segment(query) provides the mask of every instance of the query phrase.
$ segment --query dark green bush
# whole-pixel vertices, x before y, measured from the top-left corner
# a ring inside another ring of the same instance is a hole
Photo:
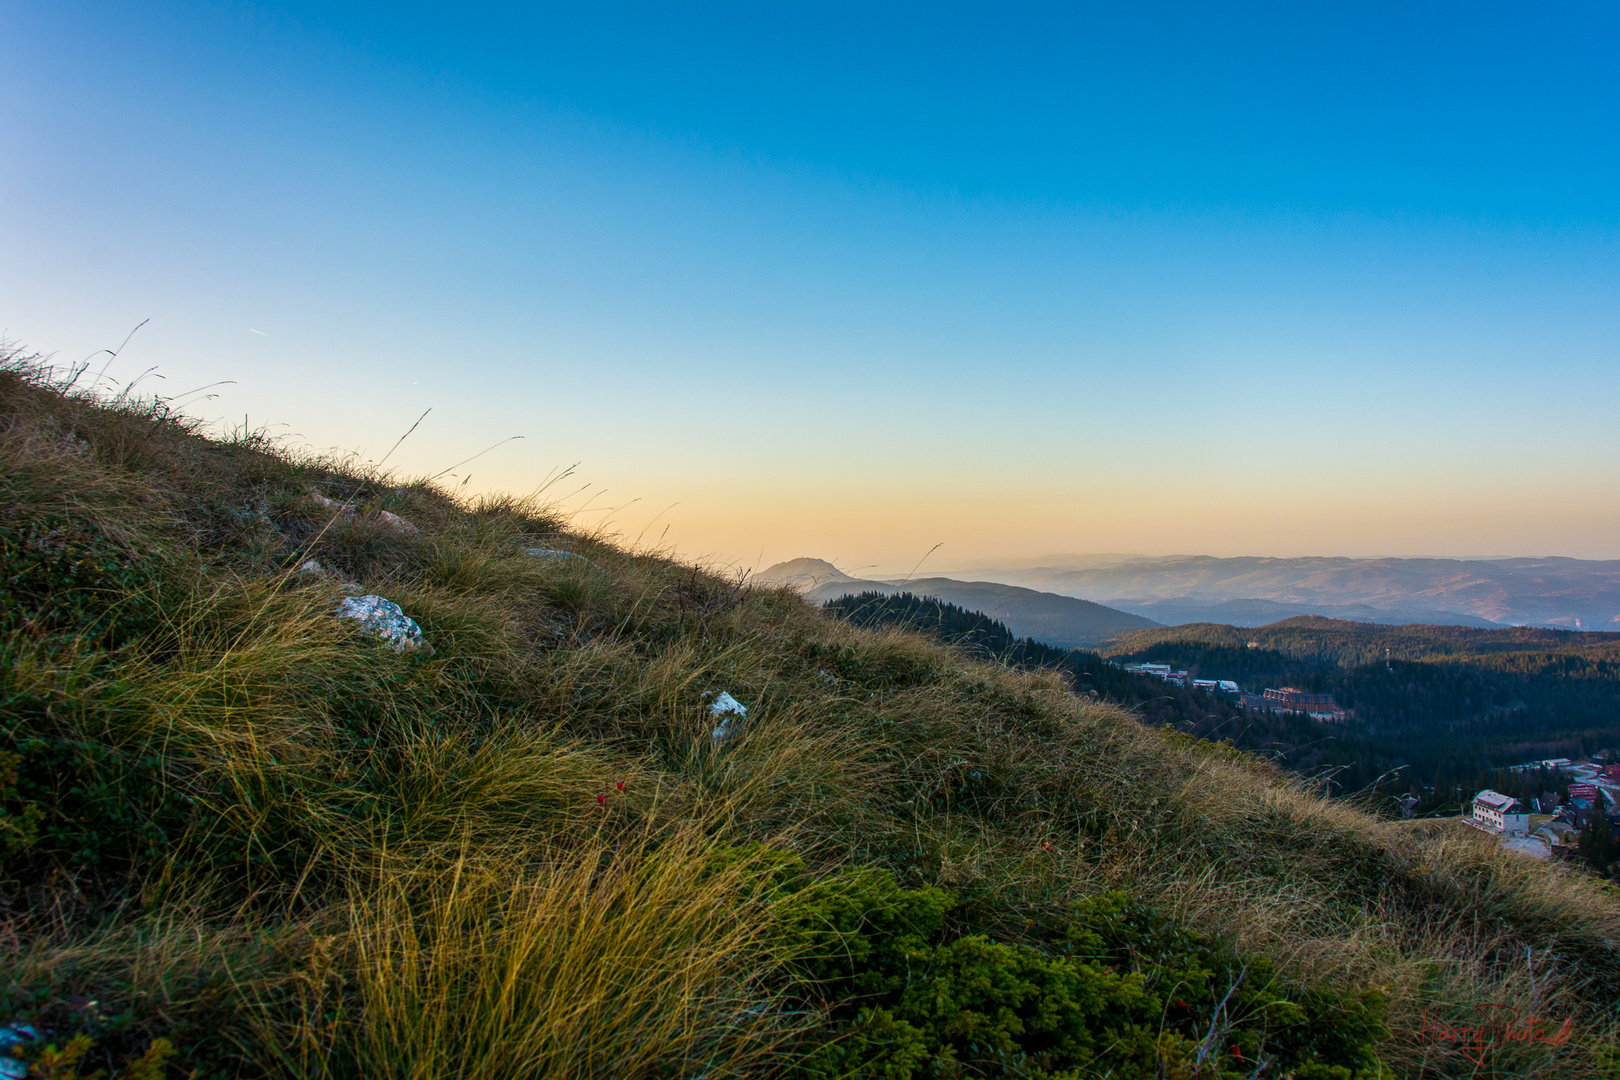
[[[76,735],[69,717],[94,709],[94,701],[118,690],[117,660],[135,641],[162,625],[163,572],[166,568],[151,552],[140,558],[122,550],[92,525],[55,514],[28,520],[15,513],[0,529],[0,779],[0,864],[49,851],[77,869],[114,859],[128,862],[142,852],[159,856],[174,836],[176,801],[162,783],[160,762],[148,757],[134,757]],[[42,696],[19,678],[20,669],[43,666],[67,673],[66,692]]]
[[[161,576],[157,562],[121,550],[92,525],[50,513],[37,520],[0,519],[0,640],[8,651],[16,647],[17,636],[59,650],[77,642],[113,649],[150,630],[160,619]]]
[[[1016,1076],[1054,1080],[1099,1075],[1121,1078],[1249,1076],[1263,1064],[1303,1080],[1356,1080],[1386,1076],[1372,1050],[1382,1031],[1379,1001],[1372,995],[1341,1001],[1313,988],[1283,985],[1263,957],[1243,956],[1164,918],[1119,892],[1078,904],[1040,946],[994,941],[981,934],[953,934],[949,918],[957,898],[938,888],[903,889],[885,872],[861,871],[805,888],[784,901],[804,992],[829,1010],[834,1036],[804,1057],[800,1071],[809,1076],[865,1076],[902,1080],[915,1076]]]

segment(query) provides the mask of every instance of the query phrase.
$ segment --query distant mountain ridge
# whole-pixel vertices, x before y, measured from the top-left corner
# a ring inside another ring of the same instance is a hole
[[[1054,558],[1049,565],[975,569],[975,577],[1085,599],[1165,623],[1214,622],[1253,627],[1304,614],[1384,624],[1422,623],[1490,627],[1525,625],[1565,629],[1620,631],[1620,561],[1596,561],[1557,557],[1488,559],[1361,559],[1330,557],[1295,558],[1183,556],[1159,559],[1129,556],[1075,556]]]
[[[773,565],[753,577],[762,584],[793,586],[817,604],[862,591],[890,595],[904,591],[945,601],[1003,622],[1017,637],[1029,637],[1062,648],[1095,647],[1127,631],[1153,628],[1161,625],[1152,619],[1069,596],[996,582],[959,580],[943,577],[891,581],[859,579],[844,573],[825,560],[804,557]]]

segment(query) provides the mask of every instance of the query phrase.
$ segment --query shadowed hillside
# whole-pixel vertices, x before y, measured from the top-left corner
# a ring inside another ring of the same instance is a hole
[[[19,1055],[45,1076],[537,1077],[1286,1077],[1333,1080],[1390,1076],[1599,1077],[1613,1074],[1620,904],[1604,885],[1503,852],[1486,837],[1441,823],[1383,824],[1227,747],[1179,736],[1075,695],[1056,674],[1010,670],[916,635],[834,621],[788,589],[752,589],[732,577],[576,530],[544,504],[502,499],[462,501],[433,486],[285,450],[250,432],[213,440],[158,401],[92,400],[13,352],[0,370],[0,808],[3,1010]],[[1506,1005],[1543,1026],[1482,1056],[1435,1029]]]

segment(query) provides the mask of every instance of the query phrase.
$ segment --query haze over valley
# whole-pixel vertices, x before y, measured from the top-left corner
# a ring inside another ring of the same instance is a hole
[[[1133,615],[1165,626],[1203,621],[1253,627],[1304,614],[1367,623],[1425,623],[1481,627],[1534,626],[1576,630],[1620,630],[1620,561],[1559,558],[1448,559],[1444,558],[1232,558],[1109,554],[1053,556],[1036,560],[981,561],[911,580],[907,587],[1006,619],[1016,633],[1030,598],[1015,593],[995,594],[993,584],[1088,601],[1114,611],[1108,618],[1094,612],[1087,626],[1115,625],[1106,619]],[[866,588],[897,589],[900,579],[858,580],[819,560],[803,559],[766,568],[761,579],[797,578],[820,600]],[[979,597],[998,597],[999,609],[966,601],[969,582]]]

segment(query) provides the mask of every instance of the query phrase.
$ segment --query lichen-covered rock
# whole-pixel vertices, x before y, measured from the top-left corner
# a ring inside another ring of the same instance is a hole
[[[391,644],[395,652],[421,651],[426,655],[431,655],[432,649],[424,640],[419,626],[396,603],[375,595],[347,597],[339,604],[338,617],[356,619],[364,630]]]
[[[551,560],[579,560],[584,561],[582,557],[574,553],[561,550],[535,547],[527,549],[527,556]]]
[[[728,692],[720,691],[708,708],[711,719],[718,719],[720,724],[711,731],[711,738],[715,746],[720,746],[739,733],[746,719],[747,709]]]

